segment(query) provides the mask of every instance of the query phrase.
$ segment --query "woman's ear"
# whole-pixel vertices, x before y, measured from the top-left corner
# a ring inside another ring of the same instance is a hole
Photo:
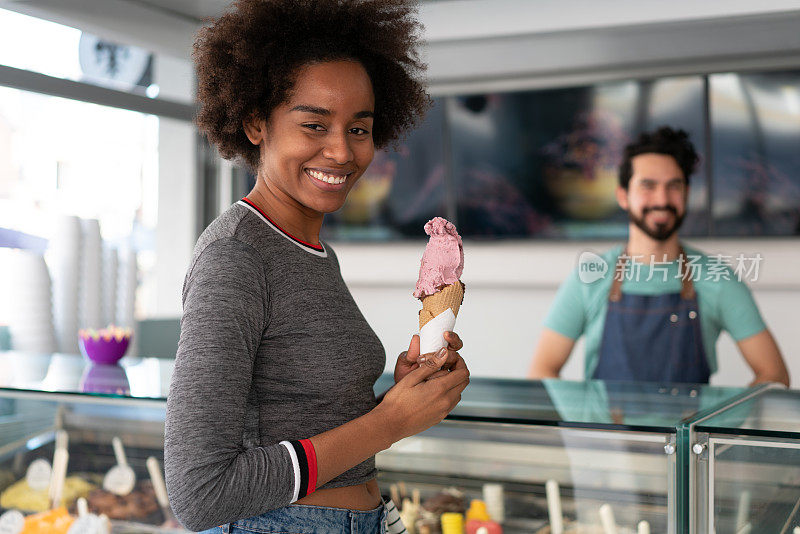
[[[262,119],[255,116],[252,116],[243,120],[243,128],[246,135],[252,144],[256,145],[260,145],[262,140],[265,138],[265,121]]]

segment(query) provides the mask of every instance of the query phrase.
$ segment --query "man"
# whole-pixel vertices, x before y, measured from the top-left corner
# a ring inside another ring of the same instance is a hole
[[[585,377],[598,379],[706,383],[717,368],[716,341],[722,329],[729,332],[755,376],[752,384],[771,381],[789,385],[789,376],[777,344],[762,319],[750,292],[739,276],[717,258],[707,256],[681,244],[677,233],[686,213],[690,176],[699,159],[685,131],[663,127],[654,132],[642,134],[636,142],[626,147],[616,193],[618,204],[630,215],[628,243],[582,263],[562,285],[548,314],[529,372],[531,378],[557,377],[580,335],[586,334]]]

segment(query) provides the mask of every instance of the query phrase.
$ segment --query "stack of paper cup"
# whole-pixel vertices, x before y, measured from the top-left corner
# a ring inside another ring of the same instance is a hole
[[[126,247],[119,250],[117,297],[117,305],[116,322],[117,326],[131,328],[135,329],[136,325],[134,316],[135,312],[135,300],[138,281],[138,271],[137,254],[131,247]],[[127,354],[131,356],[138,356],[138,337],[135,332],[128,349]]]
[[[64,215],[57,219],[55,231],[50,239],[47,257],[53,284],[53,315],[59,352],[78,354],[79,350],[77,333],[79,328],[78,305],[81,247],[81,225],[79,217]]]
[[[99,221],[95,219],[81,219],[82,239],[81,270],[79,308],[79,322],[81,328],[98,328],[103,326],[102,301],[102,242],[100,232]]]
[[[118,273],[117,300],[117,326],[124,327],[134,327],[134,322],[135,300],[138,278],[137,255],[135,251],[128,247],[121,250],[119,254]]]
[[[116,315],[117,299],[118,271],[118,257],[116,248],[104,243],[103,258],[103,266],[102,270],[103,276],[103,287],[102,291],[103,297],[103,325],[118,324]]]
[[[12,347],[16,350],[45,353],[58,351],[53,323],[51,278],[43,256],[29,251],[16,250],[8,254],[10,275],[5,282],[5,294],[11,313],[9,317],[9,328],[11,336]]]

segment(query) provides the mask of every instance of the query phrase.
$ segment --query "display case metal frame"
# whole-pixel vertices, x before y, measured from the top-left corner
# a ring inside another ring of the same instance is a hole
[[[688,422],[681,431],[686,441],[685,451],[688,468],[689,481],[686,494],[688,498],[688,523],[686,531],[690,534],[716,534],[719,528],[715,510],[716,496],[716,486],[714,478],[717,468],[717,454],[723,447],[741,446],[775,448],[800,450],[800,441],[795,437],[781,437],[768,430],[762,437],[744,429],[738,437],[727,428],[724,435],[705,425],[713,419],[729,412],[737,407],[750,402],[772,391],[779,391],[787,389],[781,384],[768,383],[752,389],[729,403],[703,414]],[[737,519],[734,534],[750,532],[746,523]],[[741,509],[736,515],[742,515]]]

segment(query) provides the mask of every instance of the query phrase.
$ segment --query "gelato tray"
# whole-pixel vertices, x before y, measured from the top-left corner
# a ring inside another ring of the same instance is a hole
[[[50,431],[26,441],[15,450],[6,450],[0,458],[0,514],[11,511],[21,512],[25,518],[23,533],[66,532],[79,517],[89,516],[99,518],[110,526],[109,533],[167,533],[188,532],[175,522],[168,505],[163,507],[147,467],[148,458],[160,466],[161,450],[156,448],[130,447],[125,448],[125,461],[134,478],[132,487],[121,486],[115,476],[120,468],[119,459],[110,443],[96,442],[87,438],[98,437],[75,432],[63,447],[67,451],[68,461],[63,471],[62,480],[58,481],[59,459],[57,433]]]

